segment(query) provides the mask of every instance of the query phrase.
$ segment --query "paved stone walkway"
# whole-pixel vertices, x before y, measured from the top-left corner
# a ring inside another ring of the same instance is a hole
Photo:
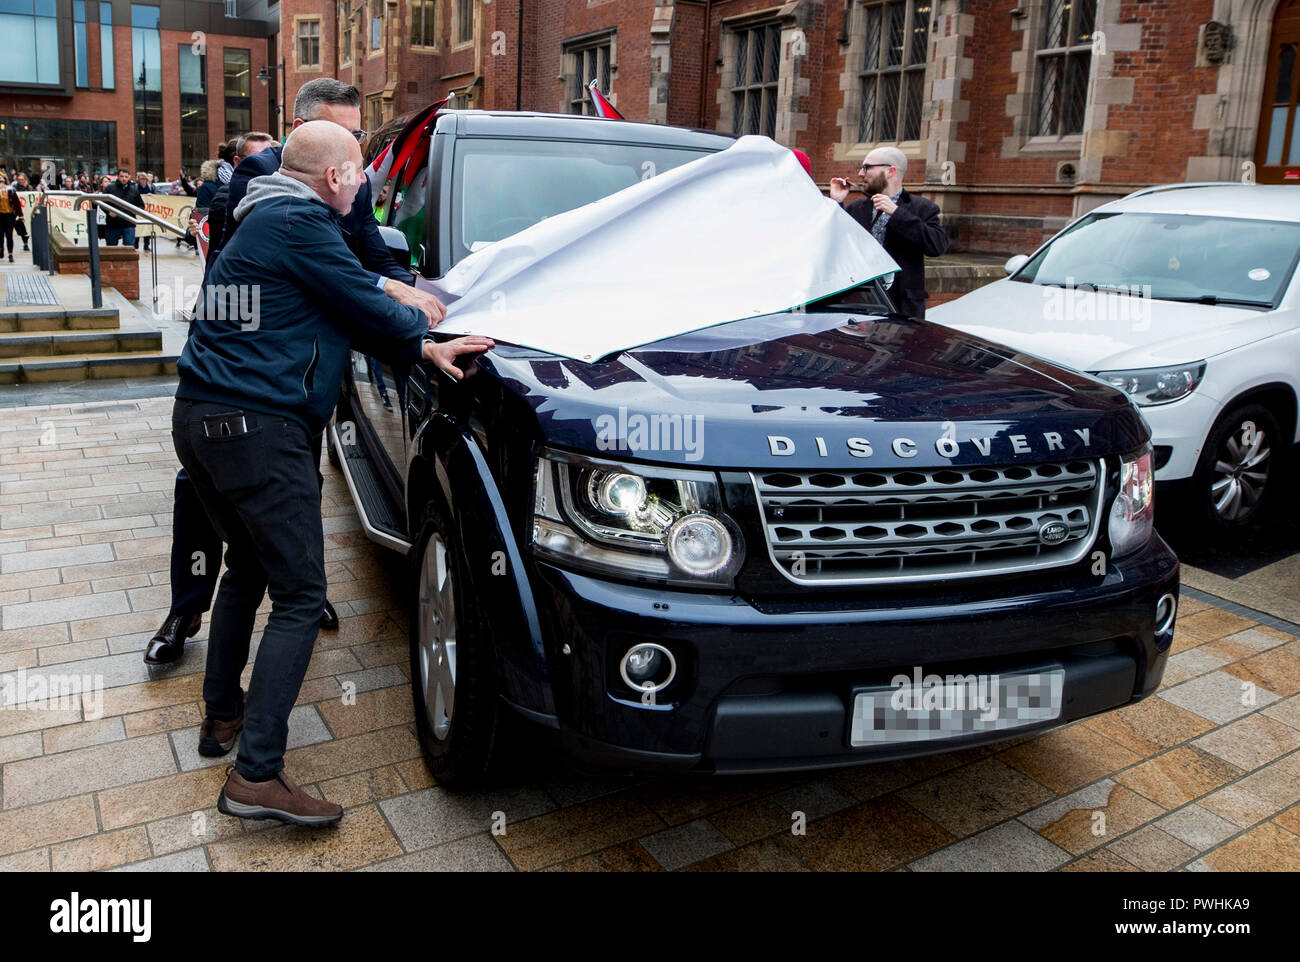
[[[226,761],[203,759],[196,751],[206,624],[179,666],[151,681],[139,654],[167,610],[171,495],[176,464],[169,437],[170,398],[0,410],[0,680],[86,674],[102,680],[103,693],[56,710],[0,710],[0,870],[133,869],[779,869],[1300,870],[1300,643],[1293,634],[1196,597],[1185,599],[1163,689],[1139,705],[1016,742],[921,759],[795,777],[640,780],[568,774],[558,758],[511,789],[453,794],[434,784],[421,761],[411,718],[404,616],[388,581],[402,567],[363,538],[340,475],[325,464],[326,567],[342,623],[338,633],[321,633],[292,722],[288,768],[300,782],[348,807],[338,830],[323,832],[241,822],[214,811]],[[1243,682],[1255,684],[1255,704],[1242,704]],[[791,833],[796,811],[806,816],[806,833]],[[340,697],[349,682],[357,692],[354,705]],[[492,834],[494,819],[505,819],[505,834]]]

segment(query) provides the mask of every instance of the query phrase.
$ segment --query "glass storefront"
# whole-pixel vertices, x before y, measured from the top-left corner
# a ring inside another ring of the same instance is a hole
[[[115,172],[118,165],[116,123],[107,121],[72,120],[12,117],[0,117],[0,164],[6,172],[12,167],[31,174],[65,169],[74,176],[82,169],[92,176]]]
[[[58,85],[61,81],[60,73],[57,5],[55,0],[1,0],[0,5],[0,35],[3,39],[3,53],[0,57],[0,83],[41,84]]]
[[[227,140],[251,131],[251,58],[250,49],[228,48],[223,51],[224,60],[225,133]]]
[[[159,7],[140,4],[131,4],[136,163],[136,169],[150,171],[165,180],[170,173],[162,170],[163,152],[161,77],[161,49],[159,27]]]
[[[203,161],[210,158],[208,139],[208,104],[206,88],[206,54],[198,52],[204,48],[196,44],[180,44],[178,52],[180,96],[181,161],[190,176],[197,176]]]

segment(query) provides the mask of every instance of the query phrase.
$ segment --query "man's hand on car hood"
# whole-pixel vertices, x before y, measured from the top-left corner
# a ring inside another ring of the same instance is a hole
[[[423,355],[425,359],[458,381],[476,372],[476,368],[472,361],[463,368],[457,366],[456,360],[463,355],[482,353],[494,347],[492,339],[482,336],[467,336],[444,342],[425,341],[423,345]]]
[[[430,331],[445,319],[446,308],[438,298],[429,292],[389,279],[384,288],[384,292],[391,298],[403,304],[416,307],[427,316]]]

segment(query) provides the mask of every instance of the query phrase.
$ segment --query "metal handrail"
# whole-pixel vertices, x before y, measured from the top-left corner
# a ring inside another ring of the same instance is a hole
[[[125,219],[130,219],[138,226],[143,223],[150,223],[183,238],[188,237],[188,231],[112,195],[101,193],[83,193],[78,191],[60,190],[51,190],[46,192],[49,195],[78,197],[112,209],[116,214],[124,215]]]
[[[50,195],[67,196],[74,196],[108,208],[125,219],[131,220],[134,225],[151,224],[184,239],[189,236],[188,232],[161,218],[126,202],[115,196],[97,192],[92,193],[64,190],[53,190],[45,192]],[[159,295],[158,284],[157,243],[149,247],[152,281],[152,296],[153,306],[156,311]],[[98,278],[92,278],[92,289],[97,290]]]

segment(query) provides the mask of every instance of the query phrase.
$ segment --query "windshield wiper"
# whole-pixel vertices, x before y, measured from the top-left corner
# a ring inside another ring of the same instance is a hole
[[[1271,302],[1226,297],[1222,297],[1218,295],[1206,294],[1195,297],[1158,296],[1154,299],[1166,300],[1177,302],[1202,304],[1214,306],[1223,305],[1246,306],[1272,309],[1273,305]]]

